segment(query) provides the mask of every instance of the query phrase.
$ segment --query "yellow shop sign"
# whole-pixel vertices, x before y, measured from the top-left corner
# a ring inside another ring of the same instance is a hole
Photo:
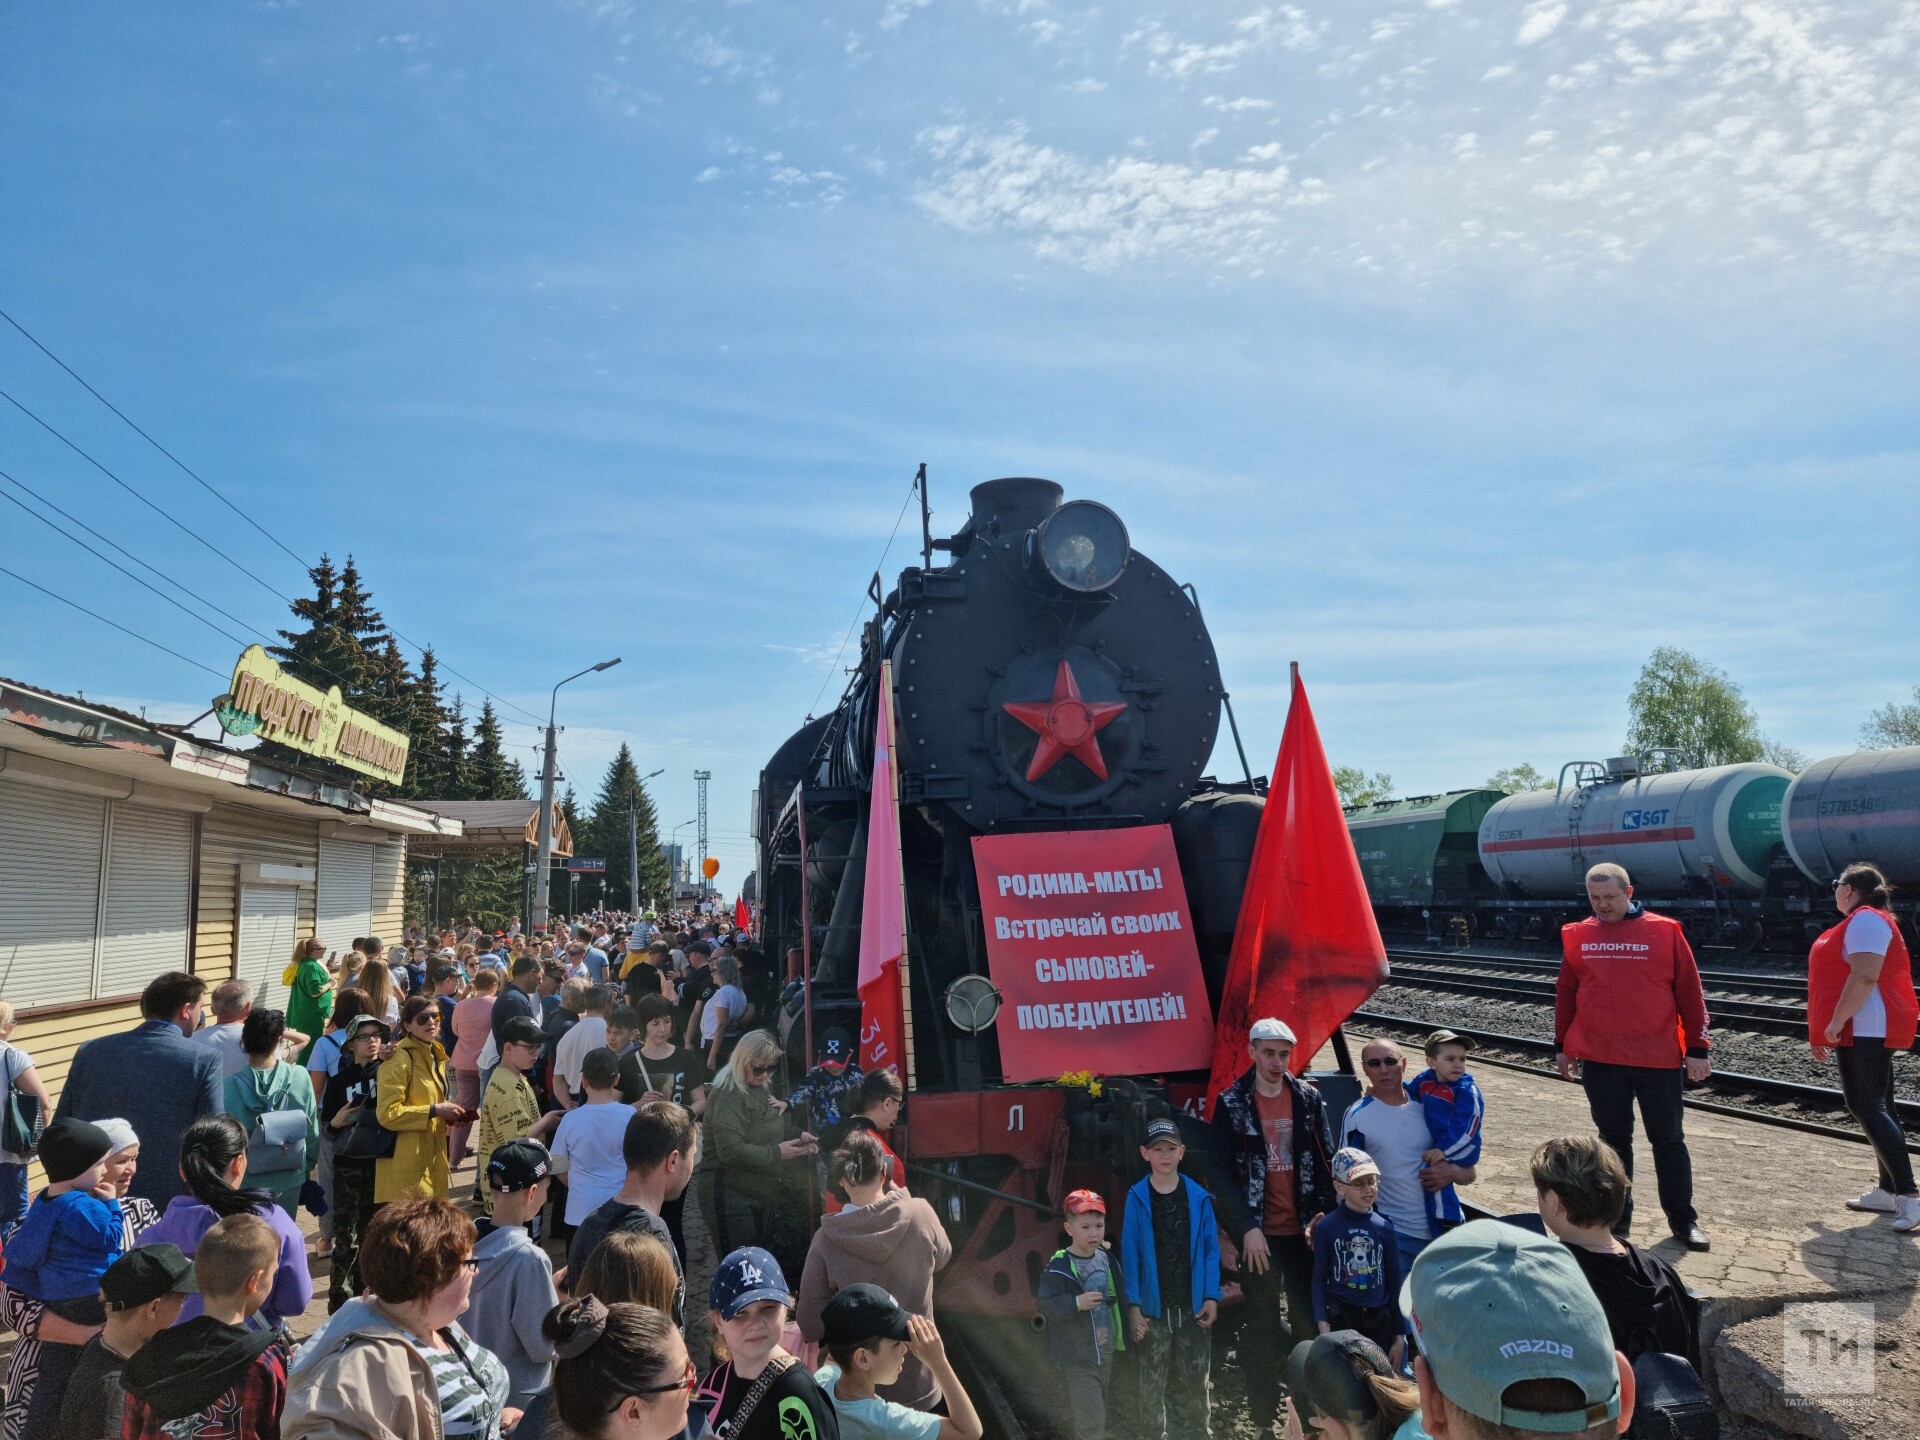
[[[224,730],[235,735],[252,734],[395,784],[403,780],[409,742],[405,735],[346,705],[337,686],[324,692],[290,676],[256,644],[245,650],[236,663],[229,693],[215,700],[216,715]]]

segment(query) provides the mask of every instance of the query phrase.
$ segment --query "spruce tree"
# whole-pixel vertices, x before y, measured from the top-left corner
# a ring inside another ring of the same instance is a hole
[[[447,713],[443,727],[445,754],[444,791],[441,798],[465,800],[479,798],[474,788],[471,743],[461,697],[457,693]]]
[[[411,773],[406,793],[412,799],[457,799],[462,797],[449,789],[449,762],[443,693],[434,652],[429,648],[423,650],[419,669],[408,688],[404,728],[410,739]]]
[[[641,898],[658,902],[667,895],[669,883],[665,858],[660,854],[655,812],[639,776],[629,747],[624,742],[610,765],[586,825],[586,835],[576,843],[581,853],[605,857],[607,866],[605,893],[609,904],[621,908],[634,908],[628,881],[628,821],[630,808],[637,812]]]
[[[474,730],[470,761],[472,798],[486,800],[529,798],[524,769],[506,755],[501,725],[489,699],[484,702]]]

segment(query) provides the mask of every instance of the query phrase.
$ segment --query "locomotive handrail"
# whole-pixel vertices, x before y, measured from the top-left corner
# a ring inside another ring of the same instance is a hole
[[[1052,1216],[1058,1213],[1056,1207],[951,1174],[920,1162],[905,1160],[903,1164],[909,1172],[918,1172],[941,1181],[1032,1209],[1045,1216]]]

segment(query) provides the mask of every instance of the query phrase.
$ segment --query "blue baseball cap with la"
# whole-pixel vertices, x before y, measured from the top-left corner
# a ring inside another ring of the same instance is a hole
[[[757,1247],[743,1247],[728,1254],[717,1268],[710,1286],[710,1305],[725,1320],[733,1320],[742,1309],[764,1300],[776,1300],[784,1304],[791,1304],[791,1293],[779,1264],[769,1252]]]

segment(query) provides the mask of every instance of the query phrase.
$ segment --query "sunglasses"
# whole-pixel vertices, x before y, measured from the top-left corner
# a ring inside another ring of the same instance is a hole
[[[749,1067],[750,1073],[757,1076],[768,1076],[778,1067],[778,1061],[764,1065],[754,1065]]]
[[[698,1384],[698,1373],[693,1361],[689,1357],[682,1378],[672,1383],[646,1387],[634,1387],[626,1390],[626,1394],[634,1397],[677,1392],[692,1389]]]
[[[1405,1063],[1402,1057],[1375,1057],[1365,1059],[1364,1064],[1368,1069],[1388,1068]]]

